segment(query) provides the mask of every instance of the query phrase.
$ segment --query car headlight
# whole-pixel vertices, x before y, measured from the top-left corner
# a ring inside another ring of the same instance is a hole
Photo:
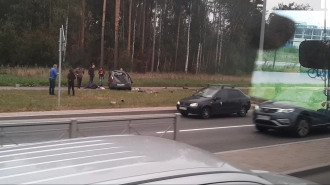
[[[259,110],[261,108],[257,105],[255,105],[254,110]]]
[[[180,101],[179,102],[178,100],[177,105],[180,105]]]
[[[190,107],[197,107],[198,105],[198,103],[194,103],[190,104]]]
[[[289,113],[294,112],[294,109],[280,109],[276,112],[281,113]]]

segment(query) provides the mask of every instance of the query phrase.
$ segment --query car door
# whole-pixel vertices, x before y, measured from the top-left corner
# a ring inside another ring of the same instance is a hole
[[[228,102],[228,93],[226,89],[222,89],[216,94],[215,101],[213,103],[212,108],[213,106],[213,111],[217,114],[228,113],[230,109]]]
[[[233,113],[238,112],[242,105],[242,98],[241,100],[240,95],[238,91],[234,89],[230,89],[229,91],[228,89],[228,103],[231,108],[231,112]]]

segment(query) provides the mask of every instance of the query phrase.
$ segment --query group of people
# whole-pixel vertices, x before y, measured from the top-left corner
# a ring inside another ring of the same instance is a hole
[[[85,73],[83,68],[81,67],[83,66],[79,66],[76,70],[70,69],[68,75],[67,74],[68,84],[68,95],[70,95],[70,91],[72,90],[72,94],[73,96],[75,95],[74,86],[74,82],[77,78],[77,89],[80,90],[81,88],[82,80],[84,76]],[[49,94],[51,95],[55,95],[55,85],[56,79],[59,74],[57,71],[57,64],[54,64],[52,68],[50,69],[49,84]],[[95,66],[93,63],[91,67],[88,71],[89,79],[89,84],[94,84],[95,70]],[[101,86],[103,86],[104,78],[105,73],[102,67],[98,70],[100,85]],[[124,69],[120,68],[121,71]]]

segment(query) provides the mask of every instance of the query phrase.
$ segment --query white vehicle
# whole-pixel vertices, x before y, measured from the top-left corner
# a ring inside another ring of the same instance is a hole
[[[0,149],[0,184],[212,184],[231,185],[235,184],[254,185],[287,184],[311,185],[315,183],[283,175],[262,171],[251,171],[241,169],[220,159],[216,156],[210,153],[188,145],[174,141],[155,137],[141,136],[104,136],[100,137],[93,137],[64,140],[9,147]]]

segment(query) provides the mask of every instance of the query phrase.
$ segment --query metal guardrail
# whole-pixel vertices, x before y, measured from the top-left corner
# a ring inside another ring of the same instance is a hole
[[[163,137],[168,131],[173,128],[173,140],[178,140],[179,129],[181,114],[176,113],[172,115],[163,115],[159,114],[149,115],[118,116],[96,117],[71,119],[65,118],[58,119],[54,120],[46,119],[39,119],[24,121],[26,120],[18,120],[0,121],[0,147],[6,145],[6,141],[8,143],[17,145],[22,143],[17,142],[10,136],[35,137],[29,134],[42,133],[57,132],[61,132],[61,134],[56,140],[64,139],[65,134],[69,136],[67,138],[87,137],[81,132],[84,131],[94,129],[106,129],[118,127],[124,127],[124,130],[119,133],[114,135],[123,135],[127,131],[129,135],[133,132],[138,135],[142,135],[133,127],[135,126],[161,124],[170,124],[164,133],[159,137]],[[173,119],[173,123],[165,122],[141,123],[136,123],[136,121],[159,120],[163,119]],[[102,123],[106,125],[102,126],[97,126],[97,124],[102,124]],[[119,122],[127,122],[125,123],[117,123]],[[23,143],[29,143],[28,141]]]

